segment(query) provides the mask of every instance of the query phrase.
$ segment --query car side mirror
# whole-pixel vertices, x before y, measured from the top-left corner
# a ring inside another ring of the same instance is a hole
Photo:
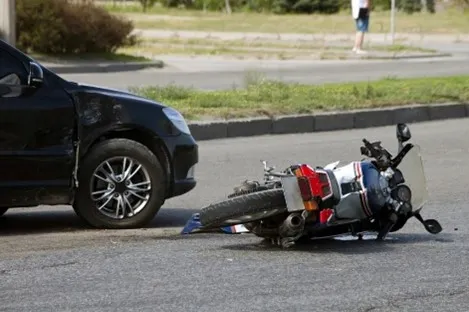
[[[406,124],[402,123],[398,123],[396,127],[396,135],[399,142],[399,143],[403,143],[407,141],[411,138],[411,135],[409,127]]]
[[[43,76],[43,72],[42,68],[38,64],[34,62],[30,62],[30,66],[28,78],[28,84],[29,86],[38,88],[42,86],[44,77]]]

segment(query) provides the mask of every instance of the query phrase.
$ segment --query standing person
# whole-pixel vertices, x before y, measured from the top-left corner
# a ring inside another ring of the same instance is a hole
[[[353,48],[354,52],[359,54],[366,53],[362,48],[365,34],[368,30],[370,10],[370,4],[371,0],[351,0],[352,11],[352,15],[355,20],[357,32],[356,33],[355,44]]]

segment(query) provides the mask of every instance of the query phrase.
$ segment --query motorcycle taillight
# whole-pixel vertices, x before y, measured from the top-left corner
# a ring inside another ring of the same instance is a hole
[[[310,185],[309,180],[307,177],[298,177],[298,183],[300,190],[301,195],[303,200],[306,201],[310,201],[313,197],[313,196]]]
[[[319,177],[319,185],[321,192],[321,198],[324,200],[332,196],[332,192],[329,179],[327,176],[326,172],[317,170],[317,173]]]

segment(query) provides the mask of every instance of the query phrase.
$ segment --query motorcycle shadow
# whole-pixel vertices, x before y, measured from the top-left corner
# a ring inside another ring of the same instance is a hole
[[[312,240],[308,239],[303,239],[296,242],[296,244],[288,248],[283,248],[277,245],[272,244],[269,240],[264,240],[259,237],[259,242],[251,244],[247,243],[243,243],[228,245],[223,245],[223,249],[238,251],[281,251],[290,252],[294,251],[299,252],[326,253],[336,252],[344,254],[364,254],[386,252],[390,252],[400,245],[427,243],[450,243],[454,242],[450,234],[445,233],[443,234],[433,235],[425,233],[413,233],[411,234],[397,233],[391,234],[383,241],[379,241],[375,240],[376,235],[369,235],[361,241],[356,237],[349,236],[338,238],[328,238]]]

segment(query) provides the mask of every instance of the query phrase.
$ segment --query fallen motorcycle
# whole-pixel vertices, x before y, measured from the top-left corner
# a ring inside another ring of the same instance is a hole
[[[380,141],[371,143],[364,138],[360,151],[364,159],[337,168],[339,162],[332,163],[324,167],[312,167],[307,164],[292,165],[278,173],[264,161],[264,182],[245,181],[226,199],[203,208],[198,215],[199,230],[221,228],[226,230],[241,225],[256,236],[269,239],[274,243],[288,248],[301,238],[318,239],[344,235],[362,236],[366,232],[375,232],[377,240],[383,240],[389,233],[400,230],[410,218],[414,217],[421,222],[427,231],[432,234],[437,234],[443,230],[438,221],[431,219],[424,220],[421,215],[421,211],[428,198],[425,175],[418,144],[406,143],[411,137],[409,127],[405,124],[398,124],[395,129],[398,142],[398,154],[394,157],[382,146]]]

